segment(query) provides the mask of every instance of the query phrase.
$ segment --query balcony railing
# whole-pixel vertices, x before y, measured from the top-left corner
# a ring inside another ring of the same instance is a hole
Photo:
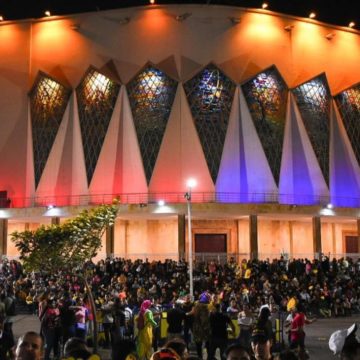
[[[6,204],[6,207],[18,208],[39,207],[46,207],[50,205],[59,207],[66,206],[86,206],[100,204],[109,204],[116,198],[120,204],[144,204],[142,205],[155,204],[161,200],[169,204],[185,203],[184,192],[160,192],[158,193],[133,193],[111,194],[70,195],[58,196],[37,196],[28,198],[18,197],[11,197]],[[360,198],[356,197],[334,197],[318,195],[303,195],[268,193],[245,193],[223,192],[192,192],[192,203],[211,203],[234,204],[284,204],[296,206],[309,205],[319,205],[324,206],[330,202],[339,207],[360,207]]]

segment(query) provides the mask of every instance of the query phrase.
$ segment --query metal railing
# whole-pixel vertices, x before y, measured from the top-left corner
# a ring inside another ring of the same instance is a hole
[[[141,204],[145,205],[152,204],[156,204],[160,199],[170,204],[185,203],[184,192],[160,192],[156,193],[130,193],[75,195],[53,196],[38,196],[25,198],[23,197],[11,197],[7,203],[7,207],[17,208],[36,207],[45,207],[50,205],[54,205],[59,207],[66,206],[84,206],[102,204],[109,204],[116,198],[120,204]],[[292,194],[280,194],[276,192],[252,193],[218,192],[192,192],[192,203],[230,203],[242,204],[257,203],[261,204],[266,203],[274,203],[297,206],[306,205],[325,205],[331,202],[337,206],[356,207],[360,207],[360,198],[356,197],[333,197],[320,195]]]

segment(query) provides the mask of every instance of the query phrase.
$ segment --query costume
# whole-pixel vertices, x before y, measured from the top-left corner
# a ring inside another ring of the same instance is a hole
[[[138,335],[137,336],[137,352],[140,360],[146,359],[150,359],[153,339],[153,327],[157,326],[157,325],[153,318],[153,313],[149,309],[151,305],[151,300],[145,300],[142,304],[140,310],[137,320]]]

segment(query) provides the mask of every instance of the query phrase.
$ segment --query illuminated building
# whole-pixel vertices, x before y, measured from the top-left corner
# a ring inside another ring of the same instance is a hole
[[[198,184],[192,192],[192,233],[195,252],[211,251],[248,256],[274,257],[284,253],[294,256],[312,256],[320,252],[335,254],[358,251],[360,220],[360,59],[359,32],[354,28],[329,25],[313,20],[280,15],[269,11],[220,6],[182,5],[155,5],[16,22],[2,21],[0,25],[0,205],[0,251],[11,256],[17,255],[9,237],[13,230],[33,229],[42,224],[58,223],[76,214],[81,209],[118,198],[121,204],[115,228],[108,231],[102,253],[125,256],[176,257],[187,249],[185,182],[192,176]]]

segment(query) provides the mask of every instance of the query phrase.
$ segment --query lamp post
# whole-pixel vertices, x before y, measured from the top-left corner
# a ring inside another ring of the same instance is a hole
[[[189,260],[189,273],[190,291],[190,296],[192,301],[194,298],[193,272],[193,262],[192,241],[192,236],[191,215],[191,195],[192,188],[196,186],[197,183],[195,179],[189,179],[187,182],[187,186],[188,190],[185,194],[184,197],[186,198],[187,202],[188,224],[188,241],[189,247],[188,251],[189,257],[188,262]]]

